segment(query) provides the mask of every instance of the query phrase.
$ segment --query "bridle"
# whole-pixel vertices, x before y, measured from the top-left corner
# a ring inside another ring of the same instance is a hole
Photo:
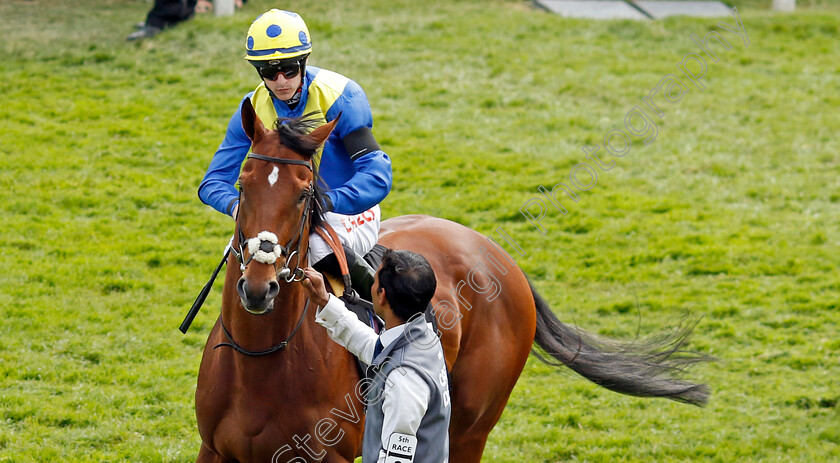
[[[306,202],[297,233],[283,246],[268,240],[260,240],[258,249],[266,253],[272,253],[277,257],[282,256],[286,258],[286,264],[278,270],[276,259],[273,263],[278,282],[281,278],[288,283],[300,281],[304,278],[304,271],[299,265],[301,261],[301,248],[303,244],[302,236],[305,228],[309,221],[312,208],[312,201],[315,195],[312,181],[305,192]],[[245,260],[245,251],[243,247],[248,240],[242,230],[241,223],[237,220],[238,251],[232,247],[232,252],[240,265],[240,269],[243,273],[256,254],[252,252]],[[302,165],[313,171],[312,162],[308,161],[278,158],[252,153],[248,155],[248,159],[256,159],[279,164]],[[293,271],[288,265],[297,256]],[[297,240],[297,249],[291,252],[292,247]],[[250,240],[259,239],[258,236]]]
[[[286,263],[281,269],[277,270],[277,260],[273,262],[278,283],[281,278],[288,283],[300,281],[306,276],[300,267],[301,259],[302,237],[304,229],[309,222],[312,211],[312,201],[315,195],[313,183],[311,181],[305,193],[306,203],[297,232],[284,246],[268,240],[261,240],[260,235],[250,240],[259,240],[259,250],[266,254],[273,253],[275,258],[281,256],[286,257]],[[229,347],[247,356],[261,356],[270,354],[284,349],[301,326],[310,305],[309,297],[307,298],[301,316],[293,330],[286,339],[273,347],[260,351],[247,350],[234,341],[221,316],[219,318],[223,332],[228,341],[217,345],[213,348]],[[247,259],[244,259],[245,251],[243,245],[247,242],[240,224],[237,220],[238,250],[231,246],[231,251],[240,264],[240,268],[243,273],[255,255],[252,251]],[[252,153],[248,155],[248,159],[256,159],[279,164],[302,165],[313,171],[312,163],[308,161],[278,158]],[[297,257],[293,270],[288,266],[294,257]],[[295,250],[290,252],[296,240],[298,245]]]

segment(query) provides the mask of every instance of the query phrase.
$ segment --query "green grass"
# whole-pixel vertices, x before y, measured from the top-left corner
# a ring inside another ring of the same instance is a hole
[[[840,148],[836,139],[840,58],[837,1],[800,1],[801,10],[788,16],[767,11],[770,0],[736,0],[751,42],[749,47],[726,31],[733,48],[708,67],[703,94],[692,89],[678,104],[664,104],[657,140],[646,146],[634,136],[632,150],[575,203],[568,202],[569,215],[548,212],[543,237],[517,211],[543,185],[550,188],[586,158],[578,146],[598,143],[608,131],[622,127],[624,116],[687,53],[698,51],[688,36],[715,29],[716,19],[673,18],[658,22],[590,21],[558,18],[519,2],[422,2],[370,0],[349,2],[310,1],[295,7],[307,20],[314,39],[313,63],[348,75],[365,87],[373,108],[378,141],[394,160],[394,190],[382,207],[386,217],[419,212],[456,220],[487,234],[502,225],[529,254],[518,260],[562,319],[598,333],[626,337],[659,332],[687,311],[704,315],[691,346],[721,359],[693,370],[692,377],[712,385],[715,393],[707,409],[621,396],[592,385],[569,372],[530,361],[487,447],[485,461],[828,461],[840,459],[840,273],[837,269],[840,239]],[[176,329],[232,232],[231,221],[201,204],[194,193],[238,99],[255,85],[255,74],[241,58],[245,32],[252,18],[275,3],[254,0],[231,18],[200,17],[144,43],[124,43],[131,24],[141,19],[151,3],[109,0],[35,1],[14,0],[0,3],[0,192],[2,251],[0,283],[0,462],[193,461],[199,446],[192,401],[201,347],[218,312],[220,287],[216,287],[188,336]]]

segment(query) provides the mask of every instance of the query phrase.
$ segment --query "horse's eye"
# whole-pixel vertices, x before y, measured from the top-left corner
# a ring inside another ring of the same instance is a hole
[[[304,201],[305,201],[307,194],[306,196],[306,192],[303,192],[299,198],[299,200],[298,202],[300,203]]]

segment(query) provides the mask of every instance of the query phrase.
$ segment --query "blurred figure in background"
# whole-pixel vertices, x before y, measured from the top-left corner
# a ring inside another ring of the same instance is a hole
[[[213,0],[198,0],[195,8],[195,12],[199,14],[208,13],[213,10]],[[248,0],[234,0],[234,4],[235,8],[241,8]]]
[[[128,35],[126,39],[130,41],[153,37],[166,28],[172,27],[179,23],[191,18],[195,12],[197,0],[155,0],[153,8],[150,10],[144,23],[140,23],[136,26],[138,30]]]

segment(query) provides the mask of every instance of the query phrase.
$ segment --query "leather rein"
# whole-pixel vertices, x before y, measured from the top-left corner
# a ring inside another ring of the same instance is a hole
[[[305,228],[309,222],[312,211],[312,201],[315,195],[313,184],[311,182],[306,193],[306,203],[297,232],[285,245],[279,246],[281,253],[286,259],[286,264],[278,271],[276,260],[274,263],[275,271],[278,282],[281,278],[288,283],[300,281],[304,278],[304,272],[299,266],[302,257],[300,253],[303,242],[302,236]],[[224,334],[228,341],[216,345],[214,349],[221,347],[230,347],[240,353],[250,356],[261,356],[270,354],[284,349],[301,326],[311,301],[307,297],[302,314],[295,327],[286,339],[278,344],[268,349],[260,351],[252,351],[244,348],[235,342],[231,334],[224,324],[223,319],[220,314],[220,323]],[[253,253],[245,259],[245,250],[243,246],[246,240],[239,221],[237,219],[237,228],[238,250],[231,246],[231,251],[240,264],[240,269],[243,273],[253,258]],[[277,158],[254,153],[250,153],[246,159],[255,159],[279,164],[296,165],[306,166],[312,172],[313,168],[311,161]],[[296,256],[297,258],[294,270],[290,269],[288,263]],[[295,251],[290,251],[296,240],[297,246]]]

